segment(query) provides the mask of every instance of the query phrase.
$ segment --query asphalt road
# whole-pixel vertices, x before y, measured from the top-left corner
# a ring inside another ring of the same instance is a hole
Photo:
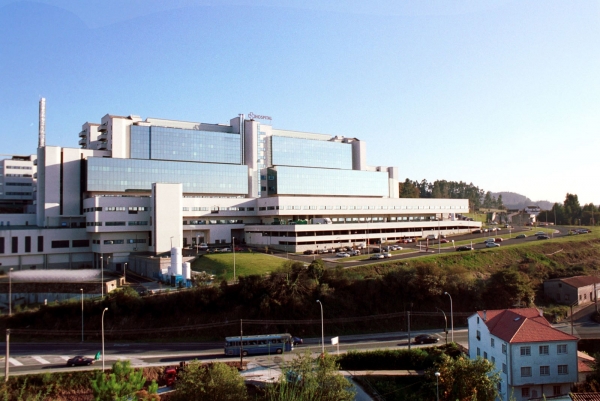
[[[105,343],[105,364],[108,368],[117,360],[128,359],[135,367],[175,365],[182,361],[196,360],[215,361],[239,360],[239,358],[224,357],[223,342],[199,343]],[[101,368],[100,360],[90,367],[66,367],[66,359],[76,355],[83,355],[93,357],[101,348],[101,343],[10,343],[10,374],[22,374],[92,369]],[[339,351],[407,348],[408,344],[408,332],[394,332],[340,337]],[[269,358],[280,363],[298,353],[309,351],[316,354],[321,352],[320,338],[306,338],[303,345],[295,347],[293,352],[282,357],[278,355],[248,357],[243,359],[257,362]],[[600,325],[590,320],[589,315],[585,314],[574,321],[573,331],[576,336],[587,339],[600,338]],[[468,337],[467,328],[455,328],[454,341],[468,348]],[[438,344],[442,344],[446,338],[443,331],[430,330],[411,332],[411,339],[420,334],[426,333],[435,335],[440,339]],[[325,348],[327,352],[334,353],[339,349],[331,344],[331,337],[325,336]],[[571,330],[570,322],[553,325],[558,329],[570,334]],[[452,333],[448,333],[448,342],[452,340]],[[411,347],[432,346],[411,344]]]

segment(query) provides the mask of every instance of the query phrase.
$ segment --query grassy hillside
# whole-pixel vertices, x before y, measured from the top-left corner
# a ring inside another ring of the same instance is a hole
[[[443,319],[436,307],[449,312],[449,301],[445,291],[452,294],[456,325],[464,324],[467,315],[478,309],[504,308],[519,305],[551,306],[543,296],[541,285],[544,279],[597,272],[600,267],[600,239],[596,233],[553,240],[511,245],[509,240],[499,248],[470,252],[459,252],[372,265],[351,269],[340,268],[323,270],[318,263],[306,269],[303,265],[289,262],[277,270],[258,261],[253,272],[271,271],[270,276],[242,275],[236,285],[219,284],[192,290],[141,298],[132,292],[118,291],[101,302],[87,302],[85,306],[85,323],[87,340],[96,340],[100,332],[100,315],[103,308],[108,307],[105,318],[106,336],[112,341],[125,340],[129,341],[154,339],[185,340],[217,339],[237,333],[240,318],[245,320],[244,334],[288,331],[303,337],[320,334],[320,310],[317,299],[323,302],[327,335],[367,332],[402,330],[406,328],[405,311],[412,310],[411,326],[415,329],[430,327],[443,327]],[[6,317],[0,318],[0,329],[10,324],[15,340],[40,339],[74,341],[80,336],[80,303],[74,302],[44,307],[35,312],[16,313],[8,322]]]

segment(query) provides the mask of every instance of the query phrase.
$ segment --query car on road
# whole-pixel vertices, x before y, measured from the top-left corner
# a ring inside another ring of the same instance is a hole
[[[298,337],[293,337],[292,340],[294,346],[301,345],[303,344],[303,339]]]
[[[418,344],[435,343],[439,342],[439,337],[427,334],[420,334],[422,335],[417,335],[414,340],[414,343]]]
[[[487,248],[498,247],[500,247],[500,244],[493,242],[487,242],[486,245]]]
[[[448,239],[442,238],[440,241],[440,243],[449,243],[450,241]]]
[[[527,235],[525,234],[520,234],[516,236],[516,239],[522,239],[527,237]]]
[[[350,254],[349,254],[345,252],[338,252],[336,255],[336,256],[341,258],[350,257]]]
[[[479,229],[475,229],[477,230],[473,230],[472,233],[473,234],[480,234],[482,231]]]
[[[537,236],[542,235],[546,235],[546,233],[542,231],[539,231],[534,234]]]
[[[314,253],[314,251],[312,250],[306,250],[302,253],[305,255],[313,255]]]
[[[384,257],[384,255],[379,253],[374,253],[376,254],[372,254],[369,259],[374,260],[383,259]]]
[[[504,239],[500,237],[496,238],[495,237],[495,242],[496,242],[498,243],[503,241]]]
[[[392,256],[393,255],[389,252],[383,252],[382,255],[386,258],[391,258]]]
[[[361,251],[359,250],[353,250],[349,252],[350,256],[356,256],[361,255]]]
[[[93,364],[95,360],[84,356],[79,355],[72,358],[68,359],[66,365],[71,367],[76,366],[89,366]]]
[[[539,240],[543,240],[550,239],[550,237],[548,235],[544,234],[540,235],[537,235],[537,239]]]
[[[456,251],[470,251],[474,249],[470,246],[466,245],[462,246],[460,246],[456,248]]]

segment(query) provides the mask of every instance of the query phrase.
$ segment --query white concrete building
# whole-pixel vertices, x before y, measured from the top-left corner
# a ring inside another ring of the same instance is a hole
[[[569,393],[571,385],[578,381],[577,338],[552,327],[544,317],[542,311],[534,308],[480,311],[468,318],[469,358],[485,358],[494,363],[501,377],[501,383],[499,389],[502,401],[513,399],[517,401],[528,400],[534,398],[564,395]]]
[[[40,143],[37,156],[37,196],[35,213],[18,215],[8,231],[0,225],[0,261],[3,269],[60,268],[99,266],[101,255],[110,268],[119,271],[132,254],[141,252],[156,255],[170,251],[173,246],[182,247],[203,243],[215,244],[244,243],[253,246],[266,246],[290,252],[368,242],[376,243],[410,237],[467,232],[480,227],[481,223],[456,219],[456,214],[469,212],[467,199],[398,199],[398,171],[396,167],[366,165],[366,143],[354,138],[276,129],[257,120],[239,115],[226,124],[211,124],[106,114],[99,123],[84,123],[78,135],[80,148],[63,148]]]

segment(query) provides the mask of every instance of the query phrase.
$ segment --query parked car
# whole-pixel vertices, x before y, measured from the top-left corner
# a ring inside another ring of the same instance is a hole
[[[542,231],[539,231],[534,234],[535,235],[537,236],[542,235],[546,235],[546,233]]]
[[[474,231],[473,229],[472,234],[480,234],[482,231],[479,229],[475,230]]]
[[[470,251],[474,249],[470,246],[466,245],[464,246],[460,246],[456,248],[456,251]]]
[[[550,239],[550,237],[548,235],[544,234],[542,235],[537,235],[537,239],[540,240]]]
[[[350,257],[350,254],[349,254],[345,252],[339,252],[335,255],[338,257],[344,258],[345,257]]]
[[[369,259],[373,260],[382,259],[385,257],[383,255],[379,253],[374,253],[376,254],[372,254]]]
[[[487,242],[486,245],[487,248],[498,247],[500,247],[500,244],[493,242]]]
[[[76,366],[89,366],[93,364],[95,360],[93,359],[79,355],[72,358],[68,359],[66,365],[71,367]]]
[[[294,337],[292,339],[294,347],[295,346],[304,344],[303,343],[303,339],[298,337]]]
[[[440,243],[447,243],[451,242],[447,239],[444,238],[440,240]]]
[[[414,343],[418,344],[435,343],[439,342],[439,337],[427,334],[420,334],[422,335],[417,335],[414,340]]]
[[[314,251],[312,250],[305,250],[303,253],[303,254],[308,255],[313,255],[314,253]]]
[[[516,236],[516,239],[522,239],[527,237],[527,235],[525,234],[520,234]]]
[[[361,255],[361,251],[359,250],[353,250],[349,252],[351,256],[356,256]]]

